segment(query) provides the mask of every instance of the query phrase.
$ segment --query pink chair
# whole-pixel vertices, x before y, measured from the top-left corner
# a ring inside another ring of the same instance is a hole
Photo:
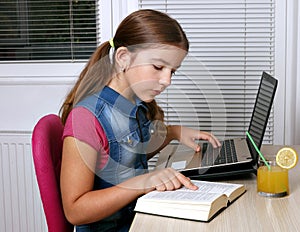
[[[58,115],[50,114],[41,118],[35,126],[32,135],[32,149],[33,157],[37,180],[43,205],[44,210],[49,232],[73,232],[74,226],[69,223],[65,217],[62,205],[60,190],[60,171],[61,167],[62,145],[63,124],[62,124]]]

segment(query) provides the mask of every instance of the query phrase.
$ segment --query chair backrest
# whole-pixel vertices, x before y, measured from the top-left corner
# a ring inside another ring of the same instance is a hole
[[[49,232],[71,232],[75,228],[66,219],[63,210],[60,189],[60,172],[61,166],[62,144],[63,125],[58,115],[50,114],[41,118],[37,123],[34,128],[32,136],[32,151],[36,175],[39,188]]]

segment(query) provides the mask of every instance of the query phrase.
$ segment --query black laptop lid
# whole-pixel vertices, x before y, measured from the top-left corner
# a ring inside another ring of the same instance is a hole
[[[253,112],[248,131],[249,132],[258,148],[260,148],[262,144],[264,135],[266,129],[274,98],[277,86],[277,80],[267,73],[263,72],[258,91],[257,97],[255,103]],[[256,162],[258,159],[258,155],[254,147],[247,137],[247,142],[250,149],[253,157]]]

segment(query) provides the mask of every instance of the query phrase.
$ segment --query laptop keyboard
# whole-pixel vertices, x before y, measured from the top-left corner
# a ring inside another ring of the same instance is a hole
[[[229,140],[224,140],[221,147],[217,148],[213,148],[213,146],[209,143],[204,143],[203,146],[203,153],[202,166],[218,165],[221,164],[228,163],[237,162],[237,157],[233,139],[227,139]]]

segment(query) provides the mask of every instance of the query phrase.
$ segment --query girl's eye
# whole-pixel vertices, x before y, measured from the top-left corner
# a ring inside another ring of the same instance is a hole
[[[154,69],[157,70],[161,70],[165,67],[163,66],[153,65]],[[176,70],[172,70],[171,73],[172,76],[175,75]]]
[[[163,66],[161,66],[153,65],[154,69],[158,70],[162,70],[163,68]]]

